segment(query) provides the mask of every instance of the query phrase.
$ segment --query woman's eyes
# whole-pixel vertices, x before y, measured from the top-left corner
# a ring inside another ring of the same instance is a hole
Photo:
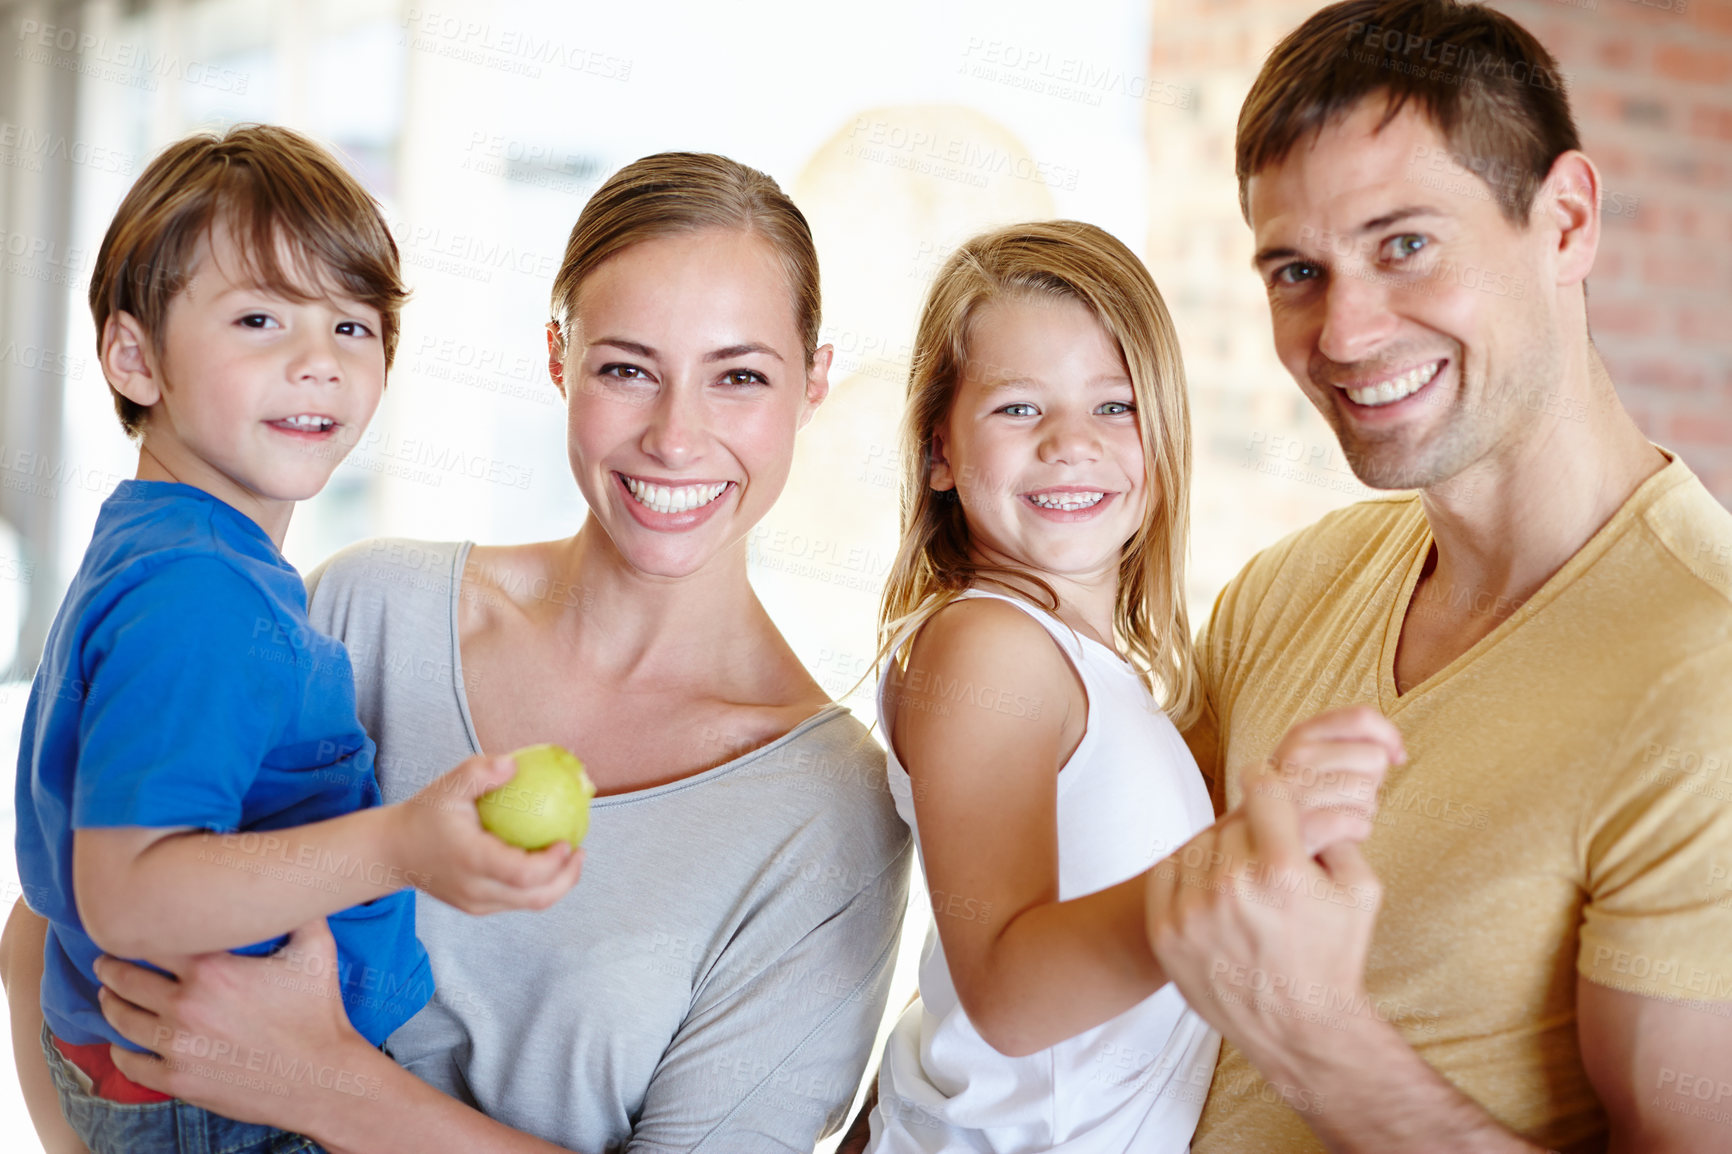
[[[598,375],[624,381],[647,382],[652,380],[650,374],[639,366],[623,363],[611,363],[602,366],[598,371]],[[757,386],[770,384],[768,379],[762,372],[746,369],[735,369],[724,372],[719,379],[719,383],[732,386]]]

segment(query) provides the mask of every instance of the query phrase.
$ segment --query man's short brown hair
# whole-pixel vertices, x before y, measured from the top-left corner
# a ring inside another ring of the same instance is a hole
[[[1526,223],[1535,195],[1558,155],[1581,147],[1556,62],[1532,35],[1508,16],[1483,6],[1443,0],[1346,0],[1318,11],[1272,50],[1243,105],[1237,128],[1236,163],[1242,212],[1249,221],[1247,186],[1252,175],[1285,159],[1292,149],[1372,95],[1387,97],[1384,125],[1413,100],[1446,139],[1450,163],[1483,180],[1506,218],[1519,225]]]
[[[375,200],[329,151],[293,130],[267,125],[240,125],[223,134],[201,133],[174,143],[153,159],[122,201],[98,251],[89,291],[100,356],[105,325],[116,312],[128,312],[144,326],[154,351],[160,355],[170,300],[186,286],[197,242],[219,223],[230,231],[245,263],[241,272],[257,284],[295,300],[317,299],[325,287],[378,309],[387,370],[392,362],[399,334],[399,312],[408,295],[401,280],[398,250]],[[111,388],[118,415],[128,436],[138,435],[148,410]],[[290,268],[280,258],[284,247],[292,255]]]

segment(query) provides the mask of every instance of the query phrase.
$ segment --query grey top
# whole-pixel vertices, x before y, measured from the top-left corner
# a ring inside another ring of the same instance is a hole
[[[840,1124],[862,1075],[884,1008],[906,899],[910,841],[887,793],[883,751],[847,709],[832,704],[770,744],[680,782],[594,800],[583,876],[574,890],[550,910],[472,917],[419,893],[417,929],[431,957],[436,991],[428,1006],[389,1037],[394,1059],[432,1085],[509,1125],[584,1154],[663,1151],[811,1151],[817,1139]],[[457,596],[469,544],[382,540],[358,544],[334,556],[309,577],[312,624],[346,642],[355,671],[360,719],[378,745],[377,772],[386,802],[400,801],[478,750],[457,640]]]

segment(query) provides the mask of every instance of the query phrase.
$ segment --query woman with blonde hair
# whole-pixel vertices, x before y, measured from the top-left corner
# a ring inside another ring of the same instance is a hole
[[[882,753],[863,726],[813,682],[747,582],[747,535],[785,486],[797,433],[825,398],[832,349],[820,346],[817,254],[804,217],[768,176],[717,155],[661,153],[622,168],[586,204],[570,236],[547,330],[549,374],[566,401],[570,464],[589,512],[573,537],[516,547],[386,540],[358,544],[329,560],[311,579],[311,621],[347,644],[356,668],[359,715],[378,745],[379,780],[387,802],[411,795],[451,758],[551,741],[578,751],[597,786],[582,882],[548,912],[473,919],[430,899],[418,903],[419,930],[435,971],[434,1000],[375,1052],[349,1028],[339,1002],[307,997],[330,953],[322,924],[301,931],[286,959],[203,958],[177,966],[182,983],[110,959],[102,964],[105,1009],[123,1034],[169,1058],[117,1057],[134,1080],[235,1116],[304,1133],[332,1151],[806,1151],[844,1120],[881,1019],[905,903],[909,841],[882,788]],[[205,1058],[265,1053],[256,1067]],[[31,951],[14,947],[11,980]]]

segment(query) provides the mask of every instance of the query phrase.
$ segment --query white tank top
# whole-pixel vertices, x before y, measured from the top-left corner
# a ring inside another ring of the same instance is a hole
[[[870,1154],[936,1154],[946,1152],[1105,1154],[1187,1151],[1212,1077],[1220,1039],[1169,984],[1126,1012],[1090,1030],[1026,1058],[1005,1057],[982,1040],[959,1004],[936,927],[928,931],[919,972],[920,997],[900,1017],[886,1044],[879,1079],[879,1102],[871,1117]],[[1175,728],[1126,661],[1025,600],[971,589],[963,597],[992,597],[1024,609],[1047,630],[1078,672],[1087,695],[1086,733],[1057,776],[1057,810],[1060,901],[1095,893],[1143,872],[1214,820],[1202,775]],[[887,781],[898,812],[920,842],[909,775],[890,750]],[[1000,702],[1000,687],[974,685],[956,691]],[[877,707],[881,731],[888,740],[881,671]]]

